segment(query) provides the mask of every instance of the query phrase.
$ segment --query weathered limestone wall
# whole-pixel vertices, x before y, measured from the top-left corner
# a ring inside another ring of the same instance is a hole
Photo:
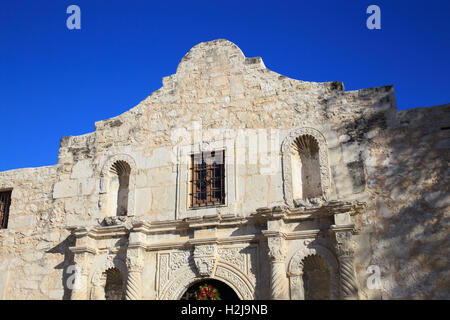
[[[368,114],[392,112],[392,100],[381,101],[380,96],[394,95],[392,88],[368,89],[363,93],[346,93],[341,82],[311,83],[287,78],[265,68],[260,58],[246,58],[234,44],[223,39],[195,46],[182,60],[175,75],[164,78],[164,86],[131,110],[117,117],[96,123],[95,133],[79,137],[68,137],[63,140],[59,161],[63,171],[55,188],[55,199],[64,199],[69,221],[91,221],[104,216],[98,209],[100,174],[108,157],[120,154],[128,154],[136,163],[136,197],[143,200],[136,202],[134,215],[148,215],[152,219],[166,220],[197,213],[187,213],[183,189],[177,189],[186,182],[187,168],[173,167],[176,160],[187,166],[186,159],[178,154],[200,150],[198,145],[185,138],[199,134],[195,123],[201,124],[202,134],[200,140],[215,141],[218,147],[227,146],[226,159],[235,154],[231,163],[227,163],[233,174],[233,179],[229,181],[229,198],[231,202],[221,210],[225,213],[249,214],[257,208],[283,203],[281,157],[276,153],[268,155],[268,164],[260,160],[261,150],[251,155],[247,148],[252,142],[257,149],[264,137],[255,137],[260,132],[276,140],[272,143],[279,146],[293,127],[313,127],[324,135],[330,150],[331,167],[341,189],[333,187],[331,197],[350,195],[348,177],[362,175],[358,160],[341,168],[334,165],[335,160],[344,156],[351,157],[353,144],[341,150],[337,132],[332,125],[344,121],[351,123],[358,117],[363,117]],[[88,206],[74,208],[73,202],[78,203],[80,198],[87,199]],[[188,151],[173,148],[178,144],[188,147]],[[181,197],[178,202],[175,198],[177,191]],[[235,145],[242,140],[242,149]],[[370,111],[365,110],[366,105],[372,107]],[[364,96],[365,101],[361,101],[360,96]],[[273,129],[273,134],[267,129]]]
[[[381,126],[375,125],[370,132],[376,132],[365,138],[367,145],[363,152],[367,155],[364,160],[367,196],[369,207],[366,213],[360,217],[361,234],[357,239],[358,244],[357,263],[361,288],[365,297],[373,299],[448,299],[450,282],[449,265],[448,261],[450,240],[448,228],[450,207],[449,178],[450,149],[450,131],[441,129],[449,126],[450,105],[414,109],[398,112],[395,125],[386,130]],[[368,290],[365,282],[368,276],[367,269],[371,265],[380,266],[382,290]]]
[[[323,138],[330,180],[327,195],[328,200],[360,200],[368,203],[367,213],[355,217],[359,231],[356,241],[356,266],[361,297],[365,299],[394,298],[448,298],[448,231],[448,184],[449,131],[440,128],[449,126],[448,105],[397,112],[393,86],[346,91],[341,82],[314,83],[290,79],[267,69],[260,58],[246,58],[237,46],[224,39],[195,45],[181,61],[175,74],[164,78],[162,87],[129,111],[111,119],[97,122],[95,132],[81,136],[62,138],[57,165],[43,168],[16,170],[0,173],[0,189],[14,188],[8,229],[0,231],[0,297],[7,298],[61,299],[70,297],[70,292],[63,289],[68,265],[72,263],[73,256],[67,248],[75,244],[65,227],[70,226],[96,226],[106,217],[116,216],[109,183],[112,176],[110,168],[117,161],[125,161],[130,167],[128,206],[128,215],[153,222],[180,219],[216,213],[249,216],[259,208],[285,204],[285,180],[283,170],[282,143],[292,132],[301,128],[316,132]],[[226,207],[189,211],[187,204],[190,152],[226,149]],[[146,254],[143,276],[147,285],[143,293],[146,298],[156,298],[157,250]],[[95,263],[102,264],[107,252],[117,250],[121,256],[127,244],[127,234],[119,238],[99,241],[102,252]],[[381,268],[382,290],[369,290],[366,285],[367,269],[372,264]],[[159,233],[151,242],[187,241],[193,234]],[[260,229],[231,229],[221,231],[220,236],[260,234]],[[266,141],[275,146],[270,154],[265,154]],[[289,245],[291,258],[300,242]],[[261,287],[261,297],[268,296],[268,287]],[[260,270],[267,275],[267,264],[261,264]],[[300,229],[317,228],[306,223]]]
[[[63,287],[62,270],[67,262],[63,256],[70,257],[65,240],[70,233],[64,229],[65,223],[65,216],[63,211],[54,209],[52,195],[53,184],[56,179],[57,171],[55,166],[15,170],[0,173],[0,190],[13,188],[8,228],[0,231],[0,299],[62,299],[65,295]]]

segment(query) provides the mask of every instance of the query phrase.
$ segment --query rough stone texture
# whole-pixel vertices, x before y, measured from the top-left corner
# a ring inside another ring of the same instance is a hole
[[[450,285],[448,215],[450,203],[449,184],[450,130],[440,129],[450,127],[450,105],[397,111],[393,86],[346,91],[341,82],[316,83],[290,79],[267,69],[260,58],[246,58],[237,46],[225,39],[198,44],[183,57],[175,74],[164,78],[162,87],[132,109],[114,118],[98,122],[94,133],[62,138],[57,165],[49,167],[14,170],[0,173],[0,190],[13,188],[8,229],[0,230],[0,299],[103,299],[107,270],[119,270],[127,281],[126,298],[178,299],[192,282],[207,274],[230,285],[242,299],[264,299],[273,296],[272,290],[280,290],[279,296],[300,299],[311,296],[308,291],[305,296],[302,274],[311,268],[316,274],[303,277],[311,280],[326,272],[330,290],[320,296],[344,299],[343,282],[342,266],[350,260],[350,276],[354,273],[359,299],[448,299]],[[226,204],[217,208],[190,210],[187,202],[189,155],[193,152],[224,149],[226,153]],[[292,193],[292,173],[283,171],[292,148],[280,149],[284,142],[297,137],[298,132],[310,132],[319,138],[322,197],[298,200]],[[131,168],[128,190],[128,216],[116,218],[110,190],[111,167],[116,161],[125,161]],[[73,263],[81,267],[85,288],[71,290],[67,287]],[[369,265],[381,269],[381,289],[369,289],[366,284]],[[280,236],[283,240],[284,255],[278,255],[276,245],[270,249],[271,256],[277,256],[276,263],[268,260],[268,243]],[[302,270],[305,257],[321,255],[321,263]]]

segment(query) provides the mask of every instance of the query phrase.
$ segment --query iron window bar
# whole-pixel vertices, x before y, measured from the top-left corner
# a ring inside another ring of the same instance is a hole
[[[6,191],[0,192],[0,220],[1,226],[0,224],[0,229],[6,229],[8,224],[9,214],[9,210],[11,202],[11,198],[12,190],[8,190],[10,191]]]
[[[191,208],[208,207],[226,204],[225,203],[225,167],[224,163],[225,155],[225,150],[220,151],[204,152],[197,154],[191,155],[191,178],[190,182],[191,186],[191,191],[189,195],[191,202]]]

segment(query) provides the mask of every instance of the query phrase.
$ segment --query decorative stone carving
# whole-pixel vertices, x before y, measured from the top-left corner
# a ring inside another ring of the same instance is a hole
[[[175,272],[181,267],[188,265],[191,258],[191,250],[185,249],[184,250],[180,250],[176,251],[170,253],[170,271],[171,273]]]
[[[159,257],[159,266],[158,270],[159,282],[158,286],[161,290],[166,284],[169,278],[169,254],[160,254]]]
[[[293,197],[292,170],[291,161],[293,144],[296,138],[303,135],[310,135],[316,139],[319,146],[319,158],[320,176],[322,192],[322,197],[318,197],[318,200],[311,199],[307,202],[296,200],[298,205],[311,206],[311,201],[319,203],[329,198],[331,191],[331,181],[328,160],[328,149],[326,141],[323,135],[316,129],[305,127],[307,128],[298,128],[292,131],[283,141],[281,150],[282,152],[283,179],[284,185],[284,197],[287,205],[291,206],[295,206]]]
[[[159,266],[158,271],[158,280],[159,278],[158,287],[158,292],[162,293],[165,289],[169,282],[171,280],[179,275],[179,270],[183,270],[187,267],[189,267],[192,261],[192,249],[178,249],[169,253],[163,253],[158,255]]]
[[[246,254],[240,252],[244,249],[241,247],[234,247],[230,248],[219,248],[218,251],[218,258],[234,266],[240,270],[245,273],[247,273],[246,268]]]
[[[123,223],[126,222],[126,217],[124,216],[110,216],[112,217],[107,217],[103,219],[103,224],[107,226],[109,226],[118,225]]]
[[[269,237],[268,240],[269,253],[268,254],[271,261],[278,262],[283,262],[284,264],[286,257],[286,250],[283,237],[277,236],[275,237]]]
[[[339,257],[343,256],[350,257],[354,255],[355,245],[354,241],[352,241],[352,232],[350,231],[337,231],[339,232],[335,232],[336,242],[336,252]]]
[[[191,283],[195,281],[197,278],[193,270],[188,267],[184,267],[186,268],[182,268],[183,272],[180,272],[178,277],[172,280],[167,290],[164,291],[160,297],[161,300],[178,300]]]
[[[236,293],[240,299],[250,300],[255,298],[254,293],[254,288],[242,274],[233,268],[222,265],[218,265],[214,273],[211,278],[221,280],[232,288]],[[179,300],[188,287],[193,283],[201,279],[190,266],[185,266],[180,269],[176,276],[171,279],[169,284],[161,290],[160,296],[158,298],[161,300]]]
[[[315,197],[317,198],[299,199],[295,199],[293,200],[295,208],[296,207],[316,207],[322,205],[325,201],[326,200],[322,197]]]
[[[336,251],[338,256],[339,262],[340,280],[341,298],[351,300],[359,298],[359,294],[358,283],[357,283],[354,265],[354,249],[355,245],[353,240],[352,242],[352,231],[348,230],[343,231],[335,231],[336,239]]]
[[[268,244],[269,250],[268,255],[271,262],[271,275],[270,279],[271,295],[272,299],[277,300],[284,300],[288,299],[288,284],[286,276],[285,266],[286,254],[286,250],[284,240],[281,236],[269,236],[268,239]]]
[[[339,263],[333,253],[325,247],[317,244],[312,244],[312,239],[304,239],[300,248],[295,253],[291,259],[288,266],[288,271],[290,286],[290,295],[292,300],[302,300],[305,298],[305,294],[303,285],[303,271],[305,258],[315,255],[323,257],[326,261],[330,268],[331,294],[332,298],[337,298],[337,289],[339,286],[338,277],[337,279]]]
[[[140,251],[142,249],[128,249],[127,254],[127,258],[128,276],[126,292],[126,300],[140,300],[142,297],[142,273],[144,266],[143,255]]]
[[[112,254],[110,254],[100,258],[101,260],[96,264],[97,266],[93,272],[91,278],[90,282],[92,287],[91,290],[90,299],[99,300],[105,300],[105,292],[106,276],[105,272],[110,269],[117,268],[121,272],[123,276],[124,284],[127,282],[128,272],[126,264],[123,258]]]
[[[243,299],[248,300],[253,299],[253,296],[247,285],[244,282],[237,274],[229,269],[220,266],[217,267],[216,276],[219,278],[221,278],[232,284],[235,289],[242,294],[243,298]]]
[[[194,261],[198,271],[201,276],[206,277],[210,277],[213,273],[215,268],[216,260],[217,249],[215,244],[208,244],[206,245],[197,245],[194,250]]]

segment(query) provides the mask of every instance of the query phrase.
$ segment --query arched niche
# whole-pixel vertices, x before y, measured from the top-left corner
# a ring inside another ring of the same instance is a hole
[[[102,168],[100,175],[100,184],[101,204],[102,210],[106,212],[106,216],[131,216],[135,214],[135,185],[137,168],[135,161],[131,156],[124,154],[120,154],[111,157],[106,161]]]
[[[295,206],[294,200],[306,200],[312,198],[319,198],[328,199],[331,191],[331,184],[329,167],[328,162],[328,149],[325,138],[318,130],[311,128],[299,128],[292,131],[283,141],[281,150],[282,154],[284,193],[285,202],[291,206]]]
[[[298,250],[297,250],[291,259],[288,266],[288,273],[290,289],[290,296],[291,300],[303,300],[309,296],[308,292],[305,292],[305,284],[306,284],[306,289],[314,290],[319,288],[308,288],[308,285],[316,283],[319,281],[327,281],[329,284],[319,284],[321,289],[328,288],[329,292],[322,296],[329,299],[337,299],[338,297],[339,280],[338,275],[338,261],[332,252],[323,246],[315,244],[315,245],[304,245]],[[314,276],[315,280],[308,283],[304,282],[306,281],[308,276],[310,277]],[[324,278],[320,280],[320,272],[327,272]],[[315,270],[320,271],[313,274],[304,274]]]
[[[107,298],[105,294],[107,289],[108,289],[107,284],[108,279],[114,281],[115,281],[114,277],[120,275],[117,273],[120,273],[122,288],[122,296],[124,296],[126,288],[127,278],[128,276],[127,267],[124,261],[118,257],[108,255],[100,258],[95,264],[93,270],[91,274],[89,283],[90,283],[89,299],[94,300],[104,300]]]

